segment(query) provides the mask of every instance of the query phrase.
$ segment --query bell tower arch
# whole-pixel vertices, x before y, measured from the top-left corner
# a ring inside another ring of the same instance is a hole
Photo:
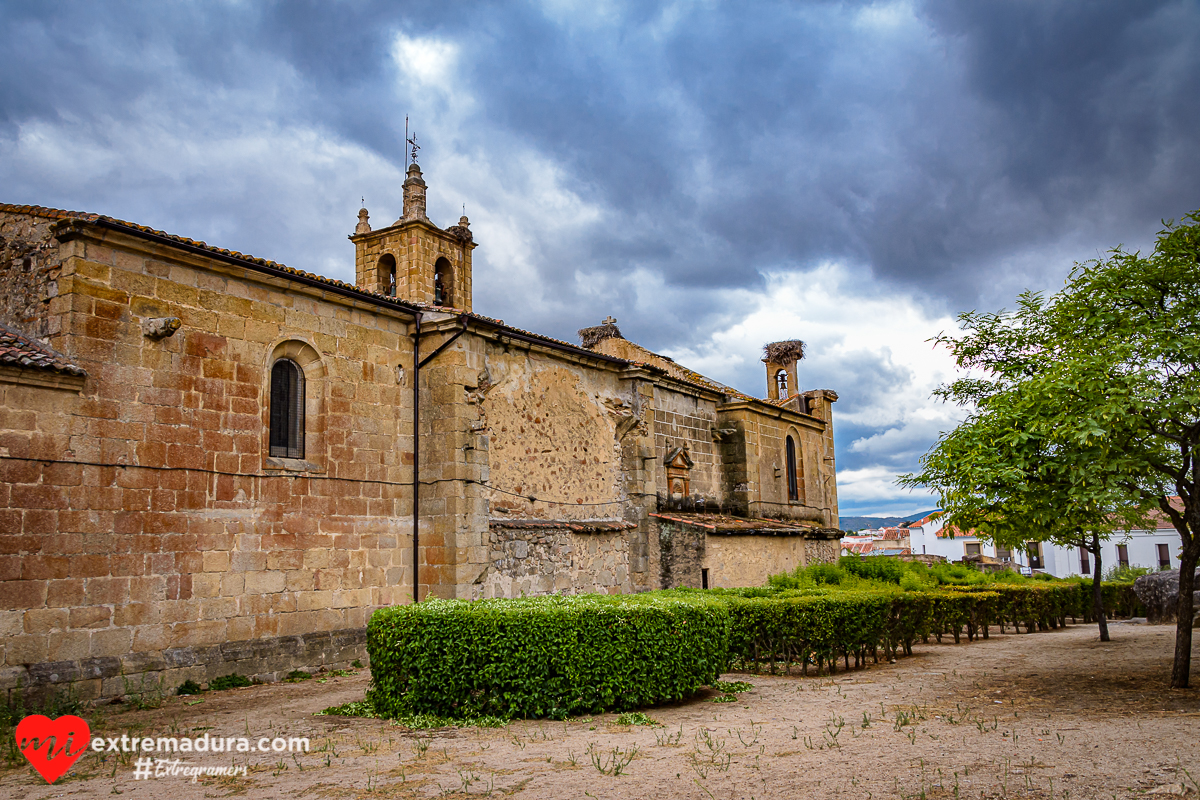
[[[782,401],[799,393],[798,383],[797,364],[804,357],[805,343],[799,340],[786,340],[765,345],[762,361],[766,365],[767,379],[767,399],[773,401]]]
[[[457,224],[442,230],[426,216],[426,185],[419,166],[415,161],[409,166],[403,186],[403,207],[401,216],[389,226],[376,230],[371,229],[367,209],[360,210],[358,225],[349,237],[356,247],[356,284],[358,288],[414,303],[472,311],[471,254],[476,245],[466,216],[461,216]]]

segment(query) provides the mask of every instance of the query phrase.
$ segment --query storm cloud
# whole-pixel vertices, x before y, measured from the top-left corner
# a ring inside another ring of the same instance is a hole
[[[926,342],[964,309],[1010,306],[1017,291],[1058,288],[1075,261],[1096,257],[1117,244],[1145,248],[1161,223],[1200,206],[1200,108],[1200,8],[1193,2],[664,3],[548,2],[539,4],[355,3],[0,3],[0,201],[49,205],[108,214],[344,279],[353,277],[353,251],[346,241],[362,197],[378,226],[399,216],[406,114],[417,134],[433,220],[450,225],[465,208],[480,243],[475,262],[476,310],[562,339],[612,313],[627,336],[749,392],[766,390],[758,349],[766,340],[797,337],[811,344],[801,382],[835,389],[839,475],[844,513],[918,511],[930,500],[888,488],[959,414],[928,399],[952,365]]]

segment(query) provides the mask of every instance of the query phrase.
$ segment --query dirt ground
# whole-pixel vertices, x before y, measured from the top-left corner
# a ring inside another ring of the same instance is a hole
[[[1048,633],[996,636],[976,643],[918,645],[913,657],[823,678],[727,674],[755,685],[735,702],[715,703],[715,691],[679,704],[644,710],[664,727],[616,725],[614,714],[558,722],[515,722],[504,728],[411,730],[380,720],[314,716],[322,708],[363,698],[369,673],[208,693],[199,698],[171,698],[155,711],[108,705],[88,712],[94,735],[189,736],[309,736],[311,752],[297,756],[232,756],[232,763],[248,765],[246,777],[199,778],[164,777],[135,781],[133,757],[88,753],[53,786],[25,765],[0,772],[0,798],[96,798],[122,794],[132,798],[412,798],[487,796],[527,798],[967,798],[1099,798],[1200,793],[1200,690],[1167,690],[1174,627],[1115,623],[1111,643],[1099,643],[1094,626],[1079,625]],[[230,764],[231,756],[194,755],[184,761],[204,765]]]

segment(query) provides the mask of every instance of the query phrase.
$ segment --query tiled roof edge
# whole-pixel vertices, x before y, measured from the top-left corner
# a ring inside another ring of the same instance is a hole
[[[86,371],[55,350],[7,325],[0,323],[0,364],[15,366],[21,368],[35,369],[80,377],[87,375]]]
[[[28,214],[67,222],[73,220],[101,226],[212,256],[314,285],[331,289],[341,294],[372,302],[383,307],[397,308],[412,313],[434,310],[434,307],[410,303],[385,295],[364,290],[352,284],[290,267],[284,264],[260,257],[210,245],[205,242],[184,237],[109,216],[29,205],[0,204],[0,212]]]

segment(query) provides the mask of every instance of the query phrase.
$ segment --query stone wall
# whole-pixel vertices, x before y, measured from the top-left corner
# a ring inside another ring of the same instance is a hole
[[[841,549],[839,538],[820,540],[811,540],[806,542],[806,565],[821,563],[836,564],[840,557]]]
[[[758,536],[717,534],[707,536],[703,567],[708,570],[709,587],[722,588],[766,585],[769,576],[794,570],[813,562],[806,557],[810,546],[818,543],[799,536]]]
[[[719,428],[735,431],[724,442],[726,479],[732,490],[732,502],[744,515],[811,522],[827,527],[836,527],[838,515],[834,470],[832,432],[819,418],[782,409],[762,409],[749,403],[736,403],[721,406]],[[799,500],[788,500],[785,445],[787,435],[792,435],[797,447]]]
[[[203,646],[192,646],[63,661],[37,663],[6,669],[5,678],[14,687],[19,687],[26,702],[58,692],[69,692],[82,699],[168,693],[187,680],[203,683],[235,672],[252,680],[267,682],[279,681],[296,668],[319,669],[344,669],[367,661],[365,627],[250,640],[235,641]],[[5,697],[14,690],[6,685]]]
[[[658,568],[658,584],[654,589],[665,589],[681,587],[702,588],[702,570],[705,565],[707,536],[703,529],[690,526],[661,523],[656,524],[656,561]]]
[[[793,532],[772,535],[763,533],[747,534],[715,532],[700,525],[688,524],[657,516],[652,559],[656,566],[658,581],[653,588],[704,587],[704,570],[709,588],[764,586],[770,576],[816,563],[830,563],[837,560],[840,544],[838,539],[828,539],[829,532],[815,530],[807,533]]]
[[[46,217],[0,212],[0,322],[13,326],[28,336],[41,339],[59,331],[52,328],[48,307],[51,298],[57,294],[57,281],[61,271],[61,262],[56,241],[51,237],[49,228],[56,220]]]
[[[687,394],[656,385],[654,395],[654,421],[655,451],[661,460],[671,448],[686,446],[694,465],[690,471],[690,495],[699,496],[715,504],[722,502],[720,467],[712,433],[717,423],[717,407],[714,401],[692,394]]]
[[[490,565],[480,584],[479,597],[515,597],[554,594],[604,593],[610,594],[631,592],[629,538],[626,530],[596,530],[576,525],[573,531],[567,524],[556,528],[554,523],[534,523],[499,521],[490,526]]]
[[[112,659],[158,661],[239,642],[267,642],[363,627],[373,608],[407,600],[411,584],[412,388],[396,382],[398,364],[412,374],[408,321],[396,313],[369,310],[312,287],[87,225],[61,247],[62,273],[46,311],[52,345],[88,371],[82,391],[4,385],[0,427],[0,626],[3,663],[0,690],[34,676],[30,665],[53,663],[111,671]],[[267,455],[269,366],[278,355],[292,355],[304,364],[308,402],[305,460],[273,459]],[[179,317],[183,327],[160,341],[144,336],[141,321],[148,317]],[[111,684],[87,683],[88,691],[116,691]],[[226,664],[228,658],[213,656],[204,664]]]
[[[492,510],[522,518],[567,519],[620,518],[625,494],[618,426],[631,407],[628,382],[623,386],[614,370],[597,370],[565,359],[489,344],[485,357],[480,422],[488,431],[490,485],[495,488],[491,501]],[[539,502],[529,502],[530,495],[539,498]]]

